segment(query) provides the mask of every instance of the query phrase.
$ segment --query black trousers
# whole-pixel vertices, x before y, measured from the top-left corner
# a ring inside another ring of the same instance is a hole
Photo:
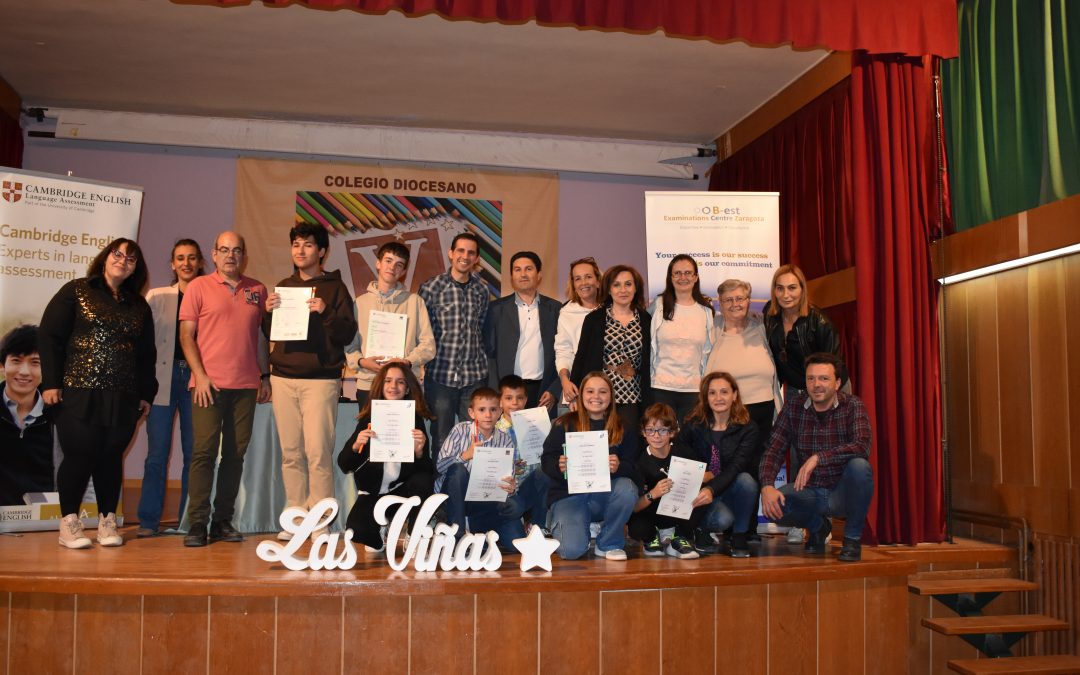
[[[380,548],[383,542],[380,533],[380,527],[374,517],[375,504],[384,494],[363,494],[358,496],[347,518],[346,527],[353,531],[352,540],[374,548]],[[418,471],[386,493],[404,497],[419,496],[422,502],[433,494],[435,475]],[[419,509],[415,508],[411,511],[408,521],[409,528],[412,529]],[[386,514],[392,520],[395,513]],[[396,542],[387,542],[387,545],[396,545]]]
[[[136,422],[119,427],[103,426],[88,423],[72,415],[61,412],[56,423],[57,434],[63,451],[63,458],[58,469],[57,482],[62,515],[78,514],[89,480],[93,479],[99,514],[116,513],[122,487],[123,456],[135,430]]]

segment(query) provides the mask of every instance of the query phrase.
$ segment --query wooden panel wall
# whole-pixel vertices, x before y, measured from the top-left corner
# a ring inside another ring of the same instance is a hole
[[[220,673],[394,672],[399,673],[684,673],[688,672],[900,674],[907,672],[908,623],[906,577],[880,577],[735,586],[623,591],[392,597],[242,597],[80,596],[33,593],[0,593],[0,674],[29,672]]]
[[[941,326],[945,361],[943,390],[954,508],[1025,518],[1034,534],[1028,576],[1041,587],[1029,596],[1030,611],[1047,613],[1070,622],[1070,631],[1027,639],[1027,651],[1038,654],[1074,653],[1080,641],[1080,364],[1080,257],[1076,254],[948,286],[943,294]],[[953,273],[1080,242],[1080,195],[951,236],[934,247],[938,269]]]

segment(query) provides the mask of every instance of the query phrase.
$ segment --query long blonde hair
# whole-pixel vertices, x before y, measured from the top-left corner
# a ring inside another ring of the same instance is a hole
[[[796,277],[802,289],[802,293],[798,310],[799,316],[807,316],[809,312],[810,302],[806,278],[804,274],[800,268],[793,264],[786,264],[777,269],[772,278],[770,290],[770,300],[767,315],[772,316],[778,314],[780,310],[776,298],[776,286],[779,278],[786,274],[791,274]]]

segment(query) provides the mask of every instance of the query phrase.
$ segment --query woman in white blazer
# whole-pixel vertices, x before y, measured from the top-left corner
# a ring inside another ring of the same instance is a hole
[[[192,404],[188,386],[191,374],[181,349],[178,337],[178,309],[189,282],[204,273],[204,259],[198,243],[190,239],[180,239],[173,247],[169,263],[175,276],[172,285],[151,289],[145,297],[152,311],[157,353],[156,374],[159,388],[146,422],[148,446],[138,510],[139,525],[137,537],[157,536],[165,500],[169,458],[172,444],[174,419],[179,412],[183,470],[179,514],[183,515],[187,493],[188,471],[193,447]]]

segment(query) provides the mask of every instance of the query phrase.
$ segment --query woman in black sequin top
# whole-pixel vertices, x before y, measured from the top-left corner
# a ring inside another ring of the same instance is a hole
[[[147,282],[147,267],[136,242],[121,238],[110,243],[91,263],[86,277],[66,283],[48,303],[39,326],[43,398],[47,404],[59,406],[56,427],[63,454],[57,477],[63,519],[60,526],[60,544],[72,549],[91,546],[79,518],[80,505],[89,480],[93,478],[99,514],[98,540],[101,545],[119,546],[124,542],[117,532],[115,513],[121,491],[123,454],[142,415],[148,410],[156,392],[154,333],[151,312],[141,293]]]

